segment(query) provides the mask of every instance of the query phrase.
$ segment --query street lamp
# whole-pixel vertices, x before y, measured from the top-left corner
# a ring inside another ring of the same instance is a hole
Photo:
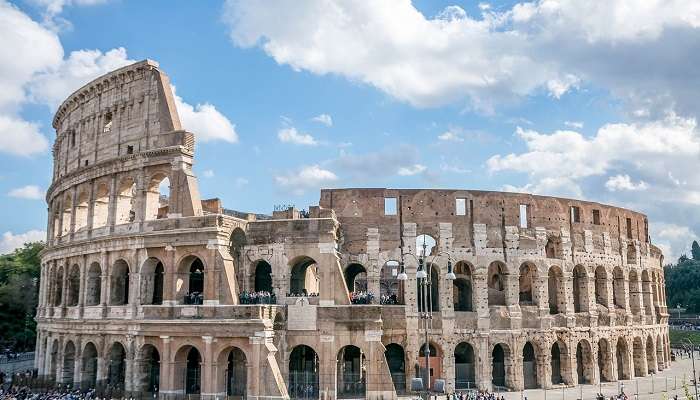
[[[695,391],[695,395],[696,399],[700,399],[698,395],[698,385],[696,372],[695,365],[695,358],[694,356],[695,346],[694,344],[687,336],[683,341],[688,343],[684,343],[683,346],[684,349],[689,349],[692,362],[693,374],[693,380]]]
[[[448,255],[448,271],[444,278],[448,281],[453,281],[456,277],[452,268],[452,264],[450,254],[446,252],[440,252],[436,254],[428,261],[427,258],[427,245],[424,237],[422,247],[422,251],[418,257],[411,253],[403,253],[402,249],[400,265],[400,272],[396,278],[400,281],[408,281],[408,276],[405,271],[404,256],[407,255],[414,257],[418,263],[418,267],[416,273],[416,277],[419,287],[419,292],[423,294],[421,299],[417,295],[418,306],[420,317],[423,322],[425,336],[424,340],[425,372],[425,382],[426,394],[430,389],[430,357],[429,330],[432,326],[432,299],[431,282],[432,261],[442,254]],[[429,267],[431,271],[426,271]],[[424,312],[420,312],[421,308]]]

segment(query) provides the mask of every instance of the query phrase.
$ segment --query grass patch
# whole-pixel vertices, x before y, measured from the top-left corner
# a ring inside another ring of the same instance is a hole
[[[689,331],[669,329],[669,338],[671,345],[681,345],[686,343],[686,338],[690,339],[692,343],[696,344],[700,344],[700,331]]]

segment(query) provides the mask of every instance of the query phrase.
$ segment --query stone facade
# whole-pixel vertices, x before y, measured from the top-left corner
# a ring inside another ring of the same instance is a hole
[[[80,88],[60,106],[53,123],[56,133],[53,182],[47,193],[49,215],[47,246],[42,255],[36,367],[42,376],[82,388],[95,386],[128,392],[157,392],[162,399],[194,394],[209,398],[228,396],[254,398],[338,397],[395,398],[425,371],[424,345],[427,331],[432,386],[444,384],[448,392],[470,388],[492,389],[495,385],[513,389],[611,381],[644,375],[668,367],[670,356],[661,251],[650,243],[647,218],[640,213],[596,203],[523,194],[460,190],[322,189],[319,204],[302,213],[293,208],[273,212],[272,216],[243,213],[224,209],[218,199],[201,200],[192,168],[195,135],[181,128],[168,80],[153,61],[144,61],[114,71]],[[368,304],[355,304],[353,292],[375,294]],[[252,292],[264,293],[264,304],[250,304]],[[420,258],[429,279],[417,280]]]

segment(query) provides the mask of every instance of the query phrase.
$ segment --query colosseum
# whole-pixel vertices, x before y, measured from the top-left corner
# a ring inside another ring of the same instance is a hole
[[[66,385],[175,399],[182,397],[276,399],[303,398],[348,398],[395,399],[419,384],[438,390],[547,388],[621,380],[656,372],[669,366],[670,356],[661,251],[651,243],[645,214],[592,202],[524,194],[468,190],[322,189],[319,202],[305,210],[278,207],[269,216],[225,209],[218,198],[201,199],[193,169],[196,134],[182,128],[168,78],[155,62],[147,60],[113,71],[83,86],[64,101],[54,116],[53,179],[46,196],[49,210],[47,248],[43,251],[35,365],[41,377]]]

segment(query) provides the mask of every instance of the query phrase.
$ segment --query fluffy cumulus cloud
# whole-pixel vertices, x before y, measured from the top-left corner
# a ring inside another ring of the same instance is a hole
[[[485,4],[479,16],[470,16],[458,6],[450,6],[433,17],[424,15],[407,0],[395,0],[376,2],[311,1],[302,3],[282,0],[276,2],[228,0],[224,10],[233,43],[242,47],[258,46],[279,63],[318,74],[336,74],[372,85],[397,99],[419,106],[430,106],[465,100],[474,107],[488,111],[497,102],[506,101],[543,90],[555,98],[588,83],[604,87],[628,102],[632,109],[664,111],[672,104],[684,115],[698,110],[693,86],[687,81],[696,81],[700,43],[696,40],[700,23],[700,3],[692,0],[647,1],[621,0],[606,2],[583,2],[571,0],[542,0],[517,4],[511,8],[495,10]]]
[[[440,141],[453,142],[463,142],[464,140],[461,136],[461,135],[452,131],[447,131],[437,136]]]
[[[209,103],[198,103],[194,106],[184,101],[181,97],[177,95],[174,86],[172,86],[176,106],[182,125],[186,130],[191,131],[196,134],[197,139],[203,142],[216,141],[223,141],[231,143],[237,143],[239,138],[235,129],[235,125],[213,105]]]
[[[355,153],[342,149],[338,157],[329,162],[333,169],[340,173],[347,182],[366,184],[368,182],[380,182],[384,179],[395,176],[418,176],[424,180],[433,183],[437,178],[435,173],[422,164],[416,162],[420,157],[420,153],[415,146],[403,144],[365,153]]]
[[[43,199],[45,193],[42,189],[35,185],[29,185],[17,188],[16,188],[9,191],[8,195],[15,198],[35,200]]]
[[[36,230],[31,230],[23,233],[15,234],[10,231],[6,231],[0,238],[0,254],[4,254],[12,252],[13,250],[22,246],[28,242],[38,241],[46,239],[46,231]]]
[[[689,165],[696,165],[700,157],[700,130],[695,119],[668,114],[664,119],[656,121],[611,124],[603,125],[593,136],[585,136],[575,131],[566,130],[544,133],[518,128],[515,135],[526,144],[523,152],[492,156],[485,164],[491,173],[512,172],[525,174],[529,182],[523,187],[507,186],[508,190],[533,192],[548,195],[560,195],[604,201],[647,212],[651,216],[652,226],[655,222],[669,226],[678,221],[695,226],[700,226],[700,219],[694,211],[700,204],[700,178]],[[667,240],[672,246],[670,255],[677,255],[679,251],[678,244]],[[689,242],[695,236],[689,236],[684,239]]]
[[[400,167],[397,172],[398,175],[403,176],[412,176],[420,174],[426,171],[427,169],[428,168],[424,165],[420,164],[415,164],[405,167]]]
[[[333,121],[331,116],[327,114],[321,114],[312,118],[312,121],[320,123],[329,127],[333,125]]]
[[[318,165],[311,165],[302,167],[296,171],[285,174],[278,175],[274,177],[275,183],[284,190],[296,195],[301,195],[307,190],[312,189],[316,190],[320,188],[324,185],[330,184],[338,180],[337,175],[331,171],[323,168]]]
[[[292,127],[286,127],[288,128],[283,128],[278,131],[278,138],[281,142],[290,143],[301,145],[314,146],[318,144],[315,138],[309,134],[299,132],[296,128]]]

